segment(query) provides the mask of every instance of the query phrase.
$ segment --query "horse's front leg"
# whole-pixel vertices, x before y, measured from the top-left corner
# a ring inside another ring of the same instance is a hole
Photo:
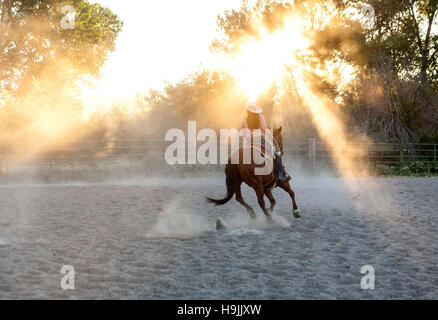
[[[269,210],[270,210],[271,214],[273,211],[274,207],[276,203],[275,198],[273,196],[271,191],[266,189],[265,190],[265,194],[268,198],[270,202],[271,205]]]
[[[254,189],[256,193],[258,200],[258,202],[265,215],[265,216],[269,223],[270,222],[272,221],[272,218],[270,214],[266,208],[264,199],[265,191],[261,185],[259,187],[255,187]]]
[[[291,188],[289,182],[284,182],[286,183],[279,184],[279,187],[286,191],[290,196],[292,201],[293,209],[293,214],[295,218],[300,218],[300,216],[297,204],[296,204],[294,191]]]
[[[235,194],[236,200],[244,206],[252,219],[256,219],[257,218],[255,213],[252,207],[247,204],[244,200],[241,193],[241,186],[239,183],[237,187],[236,186]]]

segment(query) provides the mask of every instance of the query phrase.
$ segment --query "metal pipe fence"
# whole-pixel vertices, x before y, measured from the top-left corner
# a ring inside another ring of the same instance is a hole
[[[20,166],[44,166],[55,167],[61,165],[65,166],[88,165],[92,167],[102,163],[107,163],[124,161],[126,165],[131,165],[136,161],[160,161],[160,157],[164,163],[164,152],[171,143],[155,137],[153,138],[114,140],[81,141],[70,143],[48,151],[36,149],[30,149],[26,146],[18,144],[8,145],[0,145],[0,167],[13,165]],[[438,144],[413,143],[409,144],[374,143],[366,144],[351,144],[351,148],[363,150],[363,155],[358,155],[356,160],[372,164],[379,164],[395,166],[402,166],[414,162],[424,162],[438,167],[437,155],[438,151]],[[320,163],[328,164],[333,163],[333,152],[321,141],[313,139],[286,144],[284,147],[285,155],[288,159],[309,162],[309,167],[313,168]]]

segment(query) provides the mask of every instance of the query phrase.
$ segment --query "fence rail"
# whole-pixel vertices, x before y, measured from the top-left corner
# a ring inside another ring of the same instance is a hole
[[[413,143],[407,144],[375,143],[369,143],[367,144],[353,144],[349,146],[355,149],[362,150],[366,153],[364,157],[360,156],[356,158],[375,164],[398,165],[402,165],[407,163],[419,161],[438,165],[438,144]],[[312,147],[312,142],[307,143],[301,143],[298,148],[286,146],[284,151],[289,155],[303,158],[309,155],[309,159],[314,158],[316,162],[331,162],[333,159],[333,153],[322,143],[316,143],[316,146]]]
[[[151,155],[155,155],[153,161],[159,161],[160,157],[164,160],[164,151],[170,143],[158,138],[145,138],[142,139],[83,141],[68,144],[50,151],[46,151],[39,149],[29,149],[24,144],[0,145],[0,168],[4,166],[13,165],[17,162],[27,166],[49,165],[47,166],[86,164],[93,166],[100,162],[107,162],[125,160],[132,164],[135,160],[147,161]],[[366,144],[354,144],[349,147],[364,150],[364,155],[356,157],[358,161],[364,161],[370,164],[378,164],[402,166],[411,162],[419,161],[437,166],[438,144],[402,144],[380,143],[370,143]],[[333,163],[333,154],[322,142],[314,139],[307,141],[285,144],[284,149],[287,159],[309,162],[313,171],[317,163]]]

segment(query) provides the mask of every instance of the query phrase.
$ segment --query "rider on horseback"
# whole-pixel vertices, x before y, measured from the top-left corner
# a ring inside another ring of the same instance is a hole
[[[246,107],[247,113],[246,117],[242,123],[240,129],[250,129],[251,131],[256,129],[260,129],[264,135],[265,130],[269,129],[263,114],[263,109],[254,103],[249,103]],[[283,183],[292,179],[286,172],[282,163],[282,153],[274,143],[274,153],[275,157],[274,161],[274,165],[278,180]]]

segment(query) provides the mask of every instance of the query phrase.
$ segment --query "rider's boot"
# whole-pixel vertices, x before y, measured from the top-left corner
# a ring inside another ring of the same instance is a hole
[[[274,164],[277,176],[278,182],[279,180],[282,184],[291,180],[291,177],[286,173],[283,165],[282,164],[282,157],[277,155],[274,161]]]

